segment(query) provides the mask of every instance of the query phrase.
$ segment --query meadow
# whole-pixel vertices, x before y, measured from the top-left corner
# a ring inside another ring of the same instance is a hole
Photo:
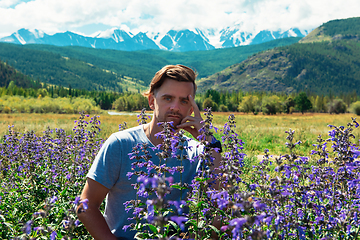
[[[250,156],[263,154],[264,149],[269,149],[272,154],[279,154],[285,150],[285,144],[286,131],[290,129],[295,130],[295,138],[303,142],[298,151],[302,154],[308,154],[313,149],[312,144],[314,144],[319,135],[327,135],[329,129],[327,125],[331,124],[339,126],[344,125],[351,120],[351,117],[356,118],[356,114],[349,114],[307,113],[303,114],[299,113],[288,114],[266,115],[259,114],[255,115],[236,112],[232,113],[226,112],[213,112],[213,125],[218,128],[222,128],[227,119],[230,114],[234,114],[236,121],[236,131],[244,142],[244,151]],[[66,134],[72,134],[72,130],[74,126],[74,121],[78,119],[79,114],[40,114],[34,113],[30,114],[24,113],[14,113],[10,114],[0,114],[0,137],[7,133],[9,125],[14,125],[14,130],[21,132],[32,130],[37,134],[42,134],[46,127],[52,129],[59,128],[65,130]],[[109,115],[106,111],[102,114],[99,114],[101,123],[101,130],[99,134],[99,138],[106,139],[114,132],[119,131],[119,124],[126,122],[128,127],[132,127],[138,124],[137,119],[138,112],[131,112],[127,115]],[[356,139],[360,139],[360,132],[355,132]],[[215,133],[215,135],[218,139],[222,133]],[[151,116],[152,112],[146,112]]]
[[[172,203],[161,200],[162,196],[154,193],[169,191],[173,188],[186,189],[181,183],[170,184],[169,169],[154,167],[153,175],[139,175],[137,189],[147,189],[150,200],[127,205],[138,224],[125,227],[136,231],[138,239],[166,239],[171,235],[171,239],[192,237],[196,239],[209,239],[214,232],[223,239],[317,239],[358,239],[360,224],[358,217],[360,204],[360,194],[359,135],[357,122],[347,125],[355,115],[349,114],[330,115],[326,114],[257,115],[238,113],[216,113],[204,115],[206,130],[203,134],[214,134],[218,139],[223,138],[222,166],[216,176],[203,168],[191,186],[192,196],[186,201]],[[138,112],[127,115],[109,115],[105,113],[98,117],[64,114],[13,114],[0,114],[1,153],[0,170],[0,239],[91,239],[76,217],[75,210],[80,203],[85,209],[86,201],[80,202],[79,196],[88,170],[94,157],[105,139],[113,132],[119,131],[119,124],[127,123],[127,127],[138,125]],[[211,167],[210,151],[206,146],[202,160]],[[215,216],[220,217],[222,224],[221,230],[212,226]],[[217,191],[206,181],[211,180],[221,180]],[[143,162],[134,162],[134,178],[137,170]],[[171,144],[181,144],[182,139],[179,135]],[[134,149],[132,156],[142,153]],[[316,141],[321,133],[324,140]],[[146,185],[150,182],[158,182],[153,186]],[[223,130],[215,132],[215,127]],[[335,125],[329,129],[328,124]],[[176,215],[167,215],[171,212]]]

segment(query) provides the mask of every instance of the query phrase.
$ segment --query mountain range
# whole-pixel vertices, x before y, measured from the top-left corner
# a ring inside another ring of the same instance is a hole
[[[259,91],[282,92],[290,93],[295,92],[306,91],[318,94],[330,95],[332,94],[337,95],[341,93],[360,93],[360,17],[347,19],[333,20],[328,22],[315,29],[297,43],[272,49],[254,54],[244,61],[232,65],[208,77],[203,78],[198,81],[198,87],[204,91],[211,89],[219,91]]]
[[[264,91],[293,93],[303,91],[319,94],[330,95],[336,95],[342,93],[360,93],[360,17],[330,21],[325,23],[312,31],[305,37],[279,39],[259,44],[244,45],[236,47],[223,47],[206,51],[176,52],[181,50],[166,51],[155,49],[149,49],[137,51],[121,51],[91,47],[67,46],[59,46],[40,44],[27,44],[23,37],[24,44],[0,43],[0,59],[21,72],[43,83],[93,90],[127,91],[131,88],[135,91],[140,91],[148,86],[150,80],[157,70],[168,64],[183,64],[191,67],[199,73],[197,82],[199,93],[212,89],[219,91]],[[157,36],[149,34],[150,38],[157,40],[154,44],[160,48],[159,45],[166,34]],[[92,38],[106,39],[105,36],[112,36],[110,32],[98,34]],[[45,34],[38,31],[32,34],[38,39],[45,39]],[[127,34],[117,38],[117,42],[125,42]],[[179,33],[175,31],[169,33],[173,38]],[[209,32],[203,35],[209,36]],[[252,41],[256,40],[255,36]]]
[[[284,30],[274,31],[264,30],[256,32],[244,32],[239,24],[219,30],[209,29],[202,30],[197,28],[195,29],[171,30],[163,33],[159,32],[157,33],[141,32],[134,34],[123,29],[112,29],[89,36],[85,36],[72,32],[57,33],[52,35],[49,35],[39,30],[35,30],[21,29],[9,36],[1,38],[0,42],[4,42],[18,44],[43,44],[59,46],[77,46],[101,49],[110,49],[126,51],[133,51],[151,49],[155,49],[179,52],[206,50],[211,50],[221,48],[226,48],[263,43],[268,41],[290,37],[303,37],[307,35],[308,31],[301,31],[297,28],[293,28],[283,31]]]

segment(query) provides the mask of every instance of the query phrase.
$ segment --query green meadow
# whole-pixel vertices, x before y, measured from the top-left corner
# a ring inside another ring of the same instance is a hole
[[[265,115],[259,114],[258,115],[239,113],[233,113],[236,118],[237,132],[244,143],[244,151],[249,157],[262,155],[264,149],[269,149],[270,154],[278,155],[288,153],[285,144],[287,134],[284,132],[290,129],[295,130],[295,137],[296,141],[300,140],[302,143],[297,149],[297,154],[309,155],[318,136],[322,135],[326,140],[329,129],[328,125],[332,124],[337,126],[344,125],[351,121],[351,117],[356,117],[356,114],[340,114],[316,113],[307,113],[303,114],[299,113],[289,114]],[[74,126],[74,121],[78,119],[79,114],[53,114],[49,113],[43,114],[12,113],[10,114],[0,114],[0,135],[2,136],[7,133],[9,125],[14,125],[14,130],[22,133],[32,130],[41,135],[46,128],[54,129],[59,128],[64,129],[67,134],[71,134]],[[100,114],[101,127],[100,138],[106,139],[110,134],[119,130],[119,124],[126,122],[127,127],[132,127],[138,124],[137,119],[138,112],[134,112],[122,115],[110,115],[106,113]],[[230,113],[226,112],[213,112],[213,122],[214,126],[221,130],[228,117]],[[360,131],[355,130],[354,134],[358,142],[360,135]],[[216,138],[221,138],[221,131],[215,133]],[[147,113],[151,116],[151,111]]]

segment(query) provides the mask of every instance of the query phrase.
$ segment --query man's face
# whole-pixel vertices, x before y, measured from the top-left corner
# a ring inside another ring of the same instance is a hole
[[[150,94],[148,99],[150,108],[154,111],[154,120],[157,122],[173,122],[175,127],[180,124],[183,118],[192,114],[193,108],[190,101],[188,96],[190,95],[194,97],[194,87],[193,83],[189,82],[180,82],[175,80],[169,79],[165,79],[164,83],[161,86],[156,92],[156,94]]]

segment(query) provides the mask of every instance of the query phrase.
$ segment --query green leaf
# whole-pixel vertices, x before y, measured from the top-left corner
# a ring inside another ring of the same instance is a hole
[[[61,194],[59,195],[64,196],[68,188],[67,186],[61,193]]]
[[[148,226],[152,232],[154,232],[156,235],[158,233],[158,229],[156,228],[157,227],[151,224],[146,224],[146,226]]]
[[[175,230],[179,230],[179,226],[174,222],[170,220],[168,220],[168,222]]]
[[[180,190],[184,190],[188,188],[184,186],[177,185],[173,184],[175,185],[171,185],[171,188],[179,189]]]
[[[208,227],[209,227],[214,231],[215,231],[216,234],[219,234],[220,232],[220,230],[216,228],[216,227],[212,225],[208,225]]]
[[[203,228],[206,224],[206,222],[202,220],[200,221],[199,221],[197,226],[199,227],[197,228]]]
[[[204,201],[200,201],[197,205],[197,208],[200,208],[205,202]]]

